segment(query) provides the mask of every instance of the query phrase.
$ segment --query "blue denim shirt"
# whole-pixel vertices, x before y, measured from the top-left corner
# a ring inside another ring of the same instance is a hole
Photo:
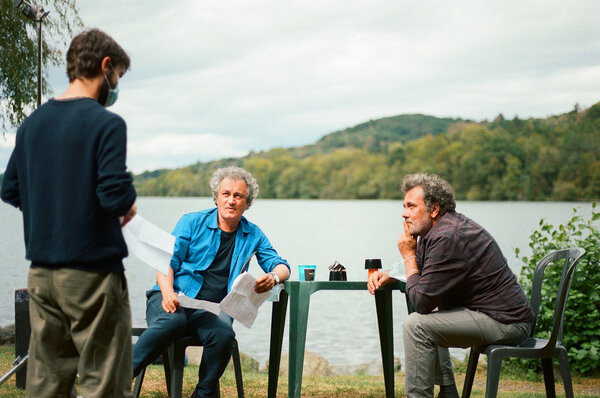
[[[218,226],[217,215],[217,207],[198,212],[186,214],[179,220],[172,233],[176,238],[173,257],[170,264],[174,272],[174,292],[180,291],[189,297],[194,298],[199,292],[204,281],[200,272],[208,268],[212,263],[219,249],[221,232]],[[242,267],[250,255],[255,252],[259,264],[265,272],[271,272],[278,264],[285,264],[289,269],[290,267],[286,260],[280,257],[260,228],[242,217],[236,233],[235,244],[230,271],[227,290],[230,291],[233,281],[241,272]],[[158,283],[151,290],[159,290]]]

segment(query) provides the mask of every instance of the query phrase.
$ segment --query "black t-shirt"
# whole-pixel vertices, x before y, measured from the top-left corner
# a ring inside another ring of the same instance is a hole
[[[205,300],[218,303],[227,295],[227,289],[231,262],[235,244],[236,231],[230,232],[221,231],[220,245],[217,253],[213,261],[209,267],[200,273],[204,279],[202,287],[196,298],[200,300]]]

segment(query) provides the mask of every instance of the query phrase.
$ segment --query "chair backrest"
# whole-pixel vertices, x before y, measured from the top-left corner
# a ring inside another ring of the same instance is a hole
[[[537,320],[540,310],[544,274],[548,265],[558,260],[564,260],[557,292],[550,338],[546,348],[553,350],[557,342],[562,342],[563,332],[563,320],[569,291],[577,263],[584,254],[585,250],[581,248],[571,248],[555,251],[545,256],[538,264],[535,271],[532,283],[531,297],[530,301],[535,314],[536,320],[533,325],[530,336],[534,336]]]

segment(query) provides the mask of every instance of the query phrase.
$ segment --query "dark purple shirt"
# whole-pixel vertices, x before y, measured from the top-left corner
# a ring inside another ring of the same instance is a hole
[[[528,300],[521,287],[509,267],[496,241],[484,228],[460,213],[450,212],[442,216],[425,236],[419,239],[417,246],[417,263],[420,273],[412,275],[407,282],[407,293],[416,311],[420,313],[429,313],[437,307],[441,310],[457,307],[464,307],[474,311],[481,311],[499,322],[506,323],[528,322],[535,318]]]

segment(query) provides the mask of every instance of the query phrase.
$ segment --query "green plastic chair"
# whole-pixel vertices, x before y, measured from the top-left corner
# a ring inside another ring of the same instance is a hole
[[[183,377],[185,365],[185,351],[188,346],[202,346],[201,342],[195,338],[190,336],[185,336],[175,342],[162,354],[166,385],[169,397],[174,398],[182,398],[182,391]],[[238,344],[235,338],[232,344],[232,355],[238,398],[244,398],[243,382],[242,375],[241,361]],[[144,368],[136,378],[133,390],[133,398],[139,398],[141,387],[144,379],[146,367]],[[140,336],[146,329],[144,326],[137,328],[133,328],[132,333],[133,336]]]
[[[462,395],[463,398],[470,397],[474,378],[480,353],[488,356],[488,361],[486,387],[486,398],[497,396],[502,360],[508,357],[513,357],[531,359],[541,359],[547,397],[555,397],[555,389],[552,365],[552,358],[557,356],[565,391],[566,398],[573,398],[573,391],[567,349],[562,345],[563,331],[563,321],[568,294],[577,263],[586,251],[581,248],[572,248],[553,252],[544,257],[538,264],[534,273],[530,301],[537,320],[540,308],[541,292],[544,273],[548,265],[558,260],[564,260],[561,276],[556,297],[551,334],[549,339],[538,338],[534,337],[536,325],[534,321],[529,337],[518,345],[494,345],[471,347]]]

